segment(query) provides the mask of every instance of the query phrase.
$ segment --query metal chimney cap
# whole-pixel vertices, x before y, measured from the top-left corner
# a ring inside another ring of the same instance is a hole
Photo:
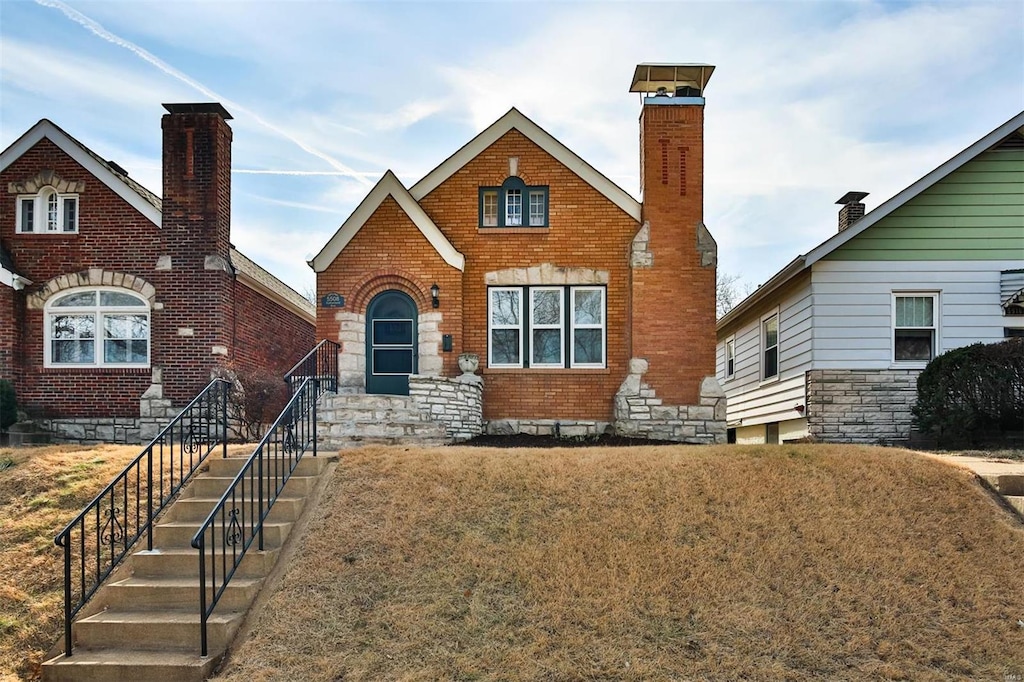
[[[224,120],[230,120],[233,118],[223,105],[217,102],[208,102],[206,103],[164,103],[163,106],[168,113],[173,114],[188,114],[192,113],[203,114],[211,113],[220,115]]]
[[[839,205],[846,205],[861,202],[870,193],[855,191],[850,191],[845,194],[838,201],[834,202]]]
[[[675,64],[669,63],[641,63],[636,67],[629,92],[653,93],[662,87],[674,93],[677,85],[689,85],[698,88],[702,93],[716,66],[708,64],[684,63]]]

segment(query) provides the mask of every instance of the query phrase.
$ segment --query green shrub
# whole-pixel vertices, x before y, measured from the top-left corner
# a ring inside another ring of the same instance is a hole
[[[5,431],[17,421],[17,406],[15,392],[12,381],[6,380],[0,380],[0,431]]]
[[[913,409],[916,426],[923,432],[934,435],[941,446],[979,445],[997,443],[1024,430],[1024,338],[1014,338],[999,343],[987,344],[980,343],[952,350],[933,359],[917,379],[917,402]]]

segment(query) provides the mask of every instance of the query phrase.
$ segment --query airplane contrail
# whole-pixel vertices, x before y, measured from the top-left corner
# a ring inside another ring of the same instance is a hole
[[[65,16],[82,26],[98,37],[129,51],[166,74],[177,79],[212,99],[226,103],[235,111],[244,113],[257,123],[289,140],[308,153],[328,163],[339,175],[352,178],[367,186],[373,185],[366,176],[371,174],[358,172],[332,157],[309,146],[291,134],[269,122],[245,107],[219,95],[137,45],[110,32],[97,22],[58,0],[34,0],[41,6],[60,10]]]

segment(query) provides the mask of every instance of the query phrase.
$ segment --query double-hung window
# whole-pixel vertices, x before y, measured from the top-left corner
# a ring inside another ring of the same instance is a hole
[[[499,187],[481,187],[479,191],[479,227],[548,227],[548,188],[540,186],[527,186],[519,177],[510,177]]]
[[[524,287],[493,287],[488,290],[488,367],[495,368],[603,368],[606,363],[606,288],[601,286],[528,286]]]
[[[779,371],[779,317],[776,313],[766,318],[762,319],[761,326],[762,370],[762,380],[767,381],[778,377]]]
[[[76,233],[78,229],[78,194],[60,194],[51,187],[46,187],[35,195],[18,197],[16,215],[16,232],[30,234]]]
[[[735,337],[729,337],[725,343],[725,379],[729,379],[733,377],[735,372]]]
[[[938,300],[938,293],[893,293],[893,361],[926,363],[936,356],[936,312]]]
[[[61,295],[46,304],[46,329],[45,364],[50,367],[100,366],[105,367],[145,367],[149,365],[150,335],[150,310],[146,300],[131,292],[113,289],[83,289]]]

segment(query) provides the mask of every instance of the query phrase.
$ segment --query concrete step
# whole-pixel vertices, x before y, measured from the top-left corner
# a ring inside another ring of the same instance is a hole
[[[190,549],[158,549],[137,551],[131,558],[135,576],[151,578],[180,578],[198,580],[199,567],[198,550]],[[274,547],[268,547],[262,551],[258,551],[254,542],[242,560],[234,577],[265,577],[272,569],[281,549]],[[216,558],[216,569],[219,577],[223,571],[222,558],[226,557],[229,567],[232,560],[231,552],[223,554],[218,546]],[[207,550],[206,563],[208,576],[214,565]]]
[[[185,497],[177,501],[169,511],[167,515],[168,520],[177,522],[198,521],[203,521],[215,507],[220,498]],[[282,495],[276,499],[271,511],[272,516],[278,521],[295,521],[301,512],[305,502],[305,497],[287,496]],[[240,497],[237,505],[244,515],[248,512],[248,504],[243,505]]]
[[[241,469],[248,458],[234,457],[223,458],[219,457],[212,457],[207,460],[209,464],[208,474],[214,477],[234,477]],[[331,457],[314,457],[308,452],[301,458],[291,476],[318,476],[331,461]],[[264,462],[267,471],[273,470],[273,458],[267,456]],[[283,462],[279,466],[283,467]]]
[[[1010,505],[1022,515],[1024,515],[1024,495],[1006,495],[1005,498]]]
[[[111,610],[130,611],[136,610],[153,611],[165,609],[176,610],[192,609],[198,613],[199,606],[198,589],[198,579],[172,578],[146,578],[134,576],[108,584],[109,588],[102,593],[102,604]],[[228,584],[221,596],[217,606],[218,610],[237,611],[246,609],[258,593],[263,581],[261,578],[234,577]]]
[[[228,487],[233,480],[233,476],[228,477],[214,476],[208,474],[197,477],[186,492],[186,496],[196,497],[219,498]],[[285,490],[289,495],[302,496],[309,494],[315,486],[317,478],[313,476],[297,476],[293,474],[287,481]],[[265,492],[277,486],[274,481],[266,480],[263,487]]]
[[[192,539],[199,528],[199,522],[183,521],[169,521],[157,525],[154,529],[154,547],[162,549],[183,548],[190,548]],[[281,547],[294,524],[290,522],[274,522],[269,520],[263,524],[264,547]],[[212,539],[217,542],[221,542],[224,535],[223,531],[217,526]],[[207,541],[211,539],[208,534]]]
[[[72,657],[59,656],[44,664],[44,679],[48,682],[201,682],[211,675],[220,657],[208,657],[202,660],[198,655],[198,647],[192,652],[165,651],[157,652],[108,649],[91,650],[83,647],[74,649]]]
[[[130,649],[136,651],[182,651],[196,656],[200,647],[200,618],[197,609],[193,611],[132,611],[109,609],[77,621],[75,625],[75,637],[78,645],[91,649]],[[223,652],[242,623],[244,612],[219,609],[209,617],[207,627],[209,651]]]
[[[990,483],[997,492],[1004,496],[1024,496],[1024,475],[1018,474],[991,474],[985,476],[986,480]]]

